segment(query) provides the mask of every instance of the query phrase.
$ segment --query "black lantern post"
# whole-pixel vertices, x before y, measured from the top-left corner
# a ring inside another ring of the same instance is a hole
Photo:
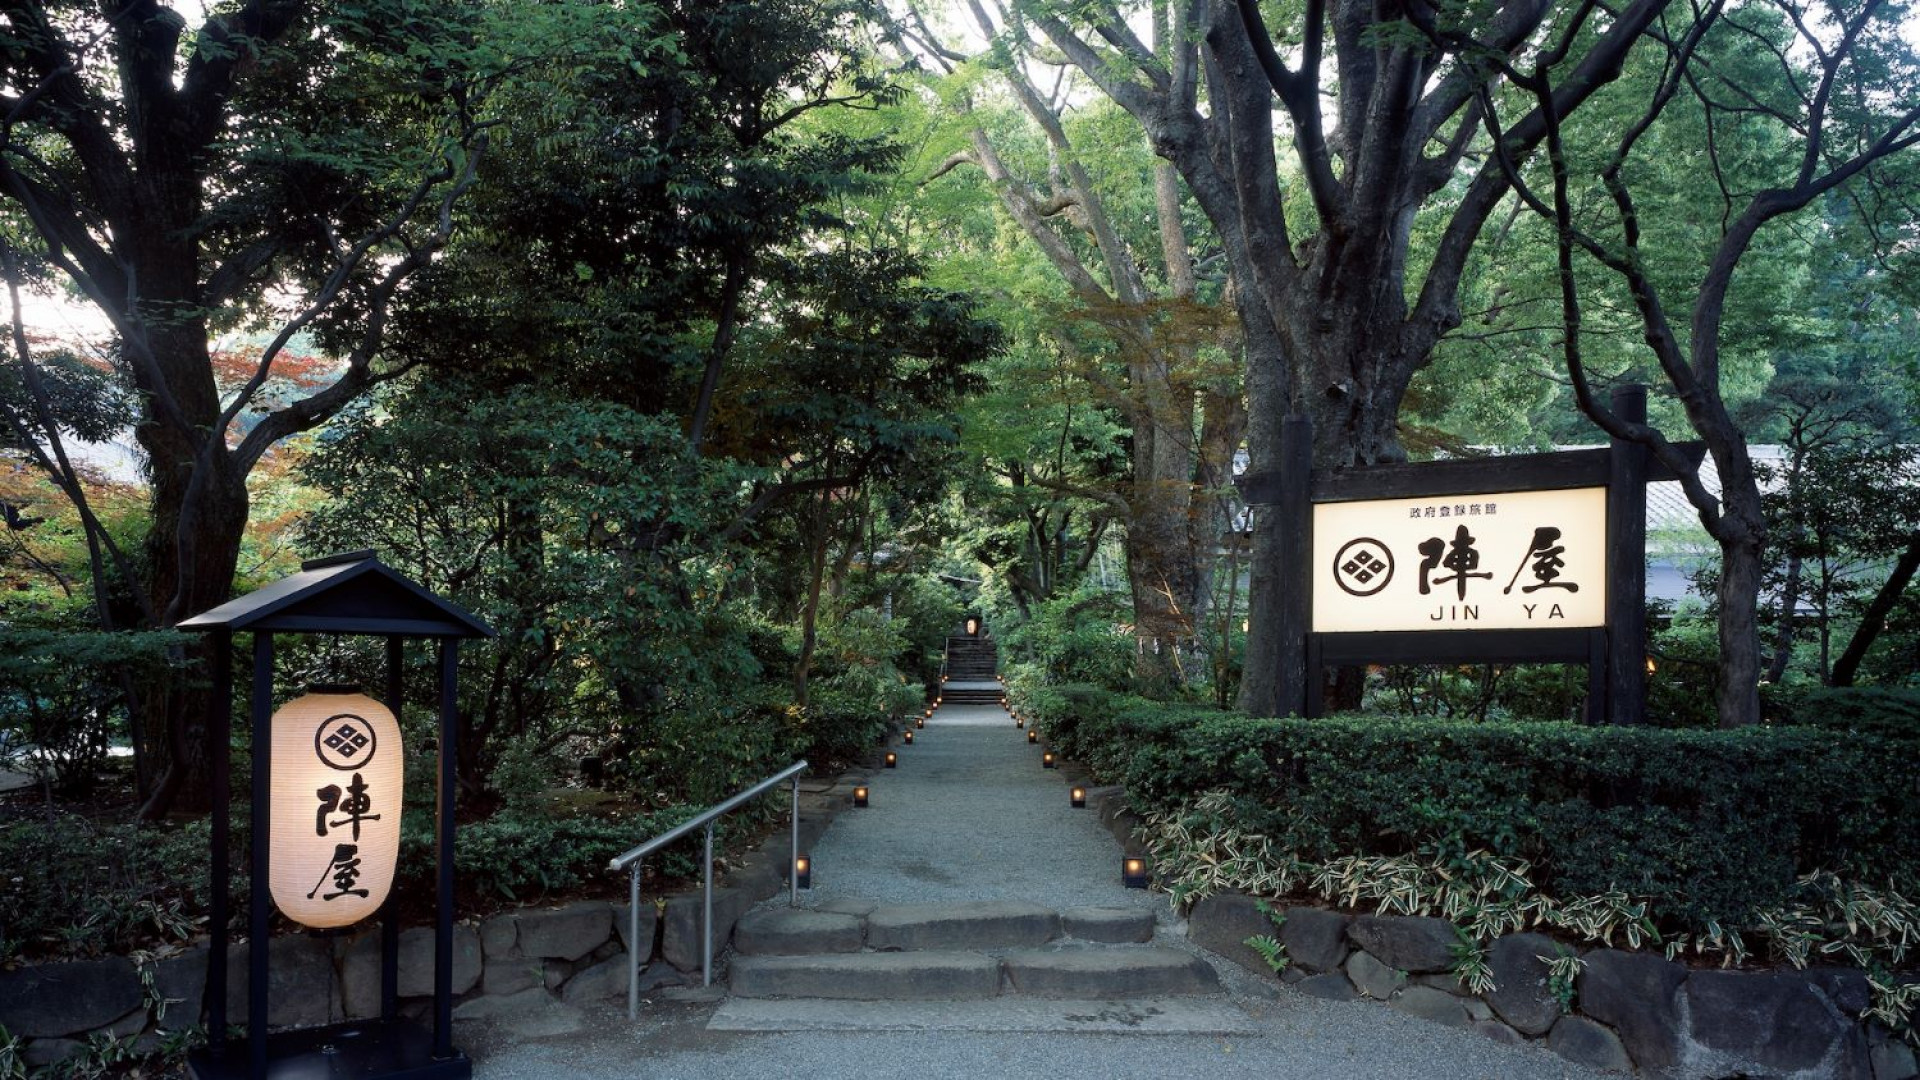
[[[188,1056],[188,1075],[195,1080],[269,1080],[348,1075],[364,1079],[469,1080],[472,1062],[452,1046],[453,885],[457,654],[459,640],[494,636],[489,625],[381,563],[370,550],[306,561],[300,572],[182,622],[177,628],[212,635],[214,699],[210,719],[213,788],[211,926],[206,995],[211,1045]],[[400,1019],[398,1007],[399,926],[396,899],[390,894],[380,910],[382,926],[381,1011],[379,1019],[269,1035],[268,1008],[271,847],[273,657],[276,633],[377,636],[385,641],[385,706],[397,716],[402,708],[402,663],[405,638],[429,638],[438,643],[439,677],[436,820],[437,891],[432,1031]],[[243,1042],[225,1040],[227,1001],[230,741],[233,636],[252,634],[251,702],[252,771],[247,1034]]]

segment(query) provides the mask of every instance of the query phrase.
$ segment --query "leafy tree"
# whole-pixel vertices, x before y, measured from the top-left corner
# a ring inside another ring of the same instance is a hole
[[[0,72],[10,103],[0,147],[0,195],[12,220],[0,263],[13,296],[12,372],[25,395],[5,402],[6,426],[82,512],[96,582],[121,581],[140,626],[167,626],[227,599],[248,514],[247,477],[275,443],[324,422],[366,389],[399,373],[383,352],[390,319],[407,283],[449,241],[455,205],[471,185],[494,124],[488,94],[533,55],[565,68],[570,51],[604,44],[572,4],[543,5],[535,12],[393,0],[315,6],[256,0],[216,8],[199,26],[156,0],[121,0],[103,5],[47,0],[8,7]],[[139,409],[136,435],[148,461],[153,519],[142,552],[125,551],[92,511],[61,432],[71,429],[20,325],[21,289],[45,277],[71,285],[108,320],[117,341],[112,366]],[[136,705],[135,739],[143,747],[143,816],[158,815],[181,793],[202,798],[200,699],[188,683],[162,681]],[[343,361],[324,386],[271,406],[259,397],[295,334],[314,333]],[[224,396],[216,380],[215,338],[233,329],[269,335],[243,386]],[[103,604],[106,626],[130,624]],[[265,413],[243,430],[239,420],[253,409]]]
[[[1018,175],[990,132],[976,91],[959,91],[968,111],[967,147],[950,155],[934,172],[934,178],[966,163],[982,170],[1005,212],[1045,257],[1073,297],[1071,321],[1058,324],[1051,336],[1095,388],[1095,397],[1121,421],[1131,462],[1124,481],[1090,493],[1123,528],[1140,678],[1152,685],[1183,682],[1180,656],[1193,648],[1209,607],[1212,563],[1228,518],[1222,504],[1233,454],[1244,432],[1245,411],[1233,379],[1207,367],[1205,353],[1225,336],[1201,293],[1178,180],[1171,165],[1128,162],[1102,168],[1072,129],[1067,82],[1046,94],[1027,76],[1020,53],[1000,47],[974,59],[943,43],[932,58],[959,82],[969,67],[993,69],[1027,119],[1045,137],[1047,179]],[[1002,30],[978,3],[969,5],[980,32],[993,40]],[[1127,218],[1153,220],[1153,233],[1125,227]],[[1106,378],[1100,360],[1117,360],[1119,379]],[[1079,126],[1099,137],[1098,116]],[[1122,136],[1138,145],[1137,131]]]
[[[1718,715],[1724,727],[1753,723],[1760,719],[1758,600],[1767,530],[1756,470],[1722,378],[1729,294],[1763,231],[1857,182],[1870,188],[1876,168],[1920,141],[1919,63],[1900,35],[1896,10],[1879,3],[1800,6],[1757,1],[1735,7],[1712,4],[1657,37],[1659,81],[1632,121],[1589,146],[1568,142],[1549,106],[1566,88],[1585,89],[1585,77],[1563,51],[1548,51],[1521,65],[1495,65],[1535,103],[1527,115],[1546,117],[1548,190],[1521,181],[1520,196],[1533,211],[1554,222],[1566,363],[1580,409],[1611,434],[1640,444],[1673,470],[1722,554],[1716,596],[1719,627]],[[1687,457],[1655,426],[1625,420],[1594,394],[1582,347],[1582,294],[1574,270],[1576,257],[1602,266],[1625,294],[1659,370],[1713,459],[1721,491],[1711,492]],[[1651,270],[1639,199],[1648,155],[1657,153],[1671,104],[1700,115],[1709,135],[1706,166],[1718,192],[1717,225],[1695,251],[1692,302],[1672,307],[1673,290]],[[1782,146],[1781,154],[1723,157],[1714,151],[1721,146]],[[1575,197],[1576,176],[1598,186],[1592,199]],[[1498,112],[1488,112],[1489,127],[1501,131]],[[1514,179],[1512,156],[1498,156]]]

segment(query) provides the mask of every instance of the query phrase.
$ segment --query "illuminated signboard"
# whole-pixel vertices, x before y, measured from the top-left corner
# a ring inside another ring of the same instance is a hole
[[[1313,508],[1311,629],[1315,633],[1593,628],[1607,625],[1606,487],[1584,488],[1316,503]]]

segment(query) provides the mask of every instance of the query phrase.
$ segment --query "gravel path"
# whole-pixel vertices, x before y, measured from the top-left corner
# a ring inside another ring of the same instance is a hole
[[[543,1038],[537,1026],[461,1024],[458,1044],[474,1057],[477,1080],[661,1080],[789,1075],[914,1080],[1020,1080],[1024,1078],[1267,1080],[1365,1080],[1432,1077],[1444,1080],[1596,1080],[1602,1075],[1571,1065],[1539,1046],[1505,1047],[1479,1035],[1408,1016],[1376,1002],[1328,1002],[1283,989],[1220,961],[1231,1001],[1249,1017],[1250,1031],[1239,1035],[1062,1033],[1006,1030],[968,1022],[968,1003],[955,1003],[944,1027],[970,1030],[729,1032],[706,1029],[715,1005],[660,1000],[646,1004],[636,1024],[611,1005],[581,1012],[555,1002],[566,1021]],[[1125,889],[1119,881],[1120,848],[1091,811],[1069,809],[1064,776],[1040,768],[1040,753],[998,708],[948,706],[917,735],[915,746],[898,748],[900,767],[870,773],[871,806],[841,811],[814,850],[815,886],[802,900],[810,907],[839,897],[902,903],[995,899],[1024,899],[1059,908],[1082,905],[1145,905],[1159,909],[1161,943],[1189,948],[1161,893]]]
[[[1025,735],[999,707],[947,706],[938,710],[911,746],[897,746],[899,767],[871,772],[869,808],[842,810],[813,851],[814,886],[801,902],[811,907],[838,897],[904,903],[980,900],[1026,900],[1058,909],[1081,905],[1165,907],[1164,895],[1124,888],[1119,877],[1121,850],[1091,809],[1070,809],[1065,776],[1041,767],[1041,748],[1027,743]]]

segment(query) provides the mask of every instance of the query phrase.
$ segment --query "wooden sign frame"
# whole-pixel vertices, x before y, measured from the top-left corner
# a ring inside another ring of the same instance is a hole
[[[1315,471],[1312,467],[1312,429],[1306,417],[1290,417],[1282,422],[1281,472],[1246,476],[1238,483],[1248,505],[1281,516],[1278,576],[1281,582],[1279,710],[1283,715],[1320,716],[1324,711],[1323,678],[1326,666],[1437,663],[1584,663],[1588,669],[1586,718],[1589,723],[1638,724],[1645,721],[1646,483],[1675,478],[1640,444],[1614,438],[1602,449]],[[1313,506],[1324,503],[1605,487],[1608,576],[1604,627],[1319,633],[1312,629]],[[1628,422],[1646,422],[1646,387],[1626,384],[1613,390],[1611,407]],[[1692,443],[1685,448],[1697,460],[1705,448]]]

